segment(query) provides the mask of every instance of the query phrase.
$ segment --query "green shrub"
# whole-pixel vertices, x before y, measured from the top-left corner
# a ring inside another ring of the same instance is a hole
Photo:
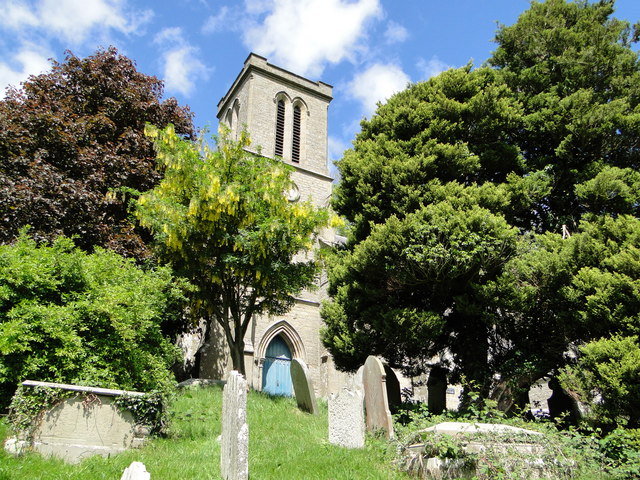
[[[608,470],[615,478],[624,479],[635,479],[640,478],[640,429],[630,429],[618,428],[602,439],[600,442],[601,451],[605,456],[609,466]]]
[[[607,430],[612,430],[617,426],[640,427],[640,347],[637,336],[627,337],[616,335],[609,338],[604,338],[591,342],[580,348],[581,355],[576,365],[565,368],[559,378],[564,388],[576,393],[582,401],[591,405],[587,418],[591,423]]]
[[[75,247],[72,240],[60,236],[51,246],[38,245],[23,233],[15,245],[0,246],[0,408],[6,407],[19,382],[27,379],[142,391],[165,390],[175,382],[170,368],[180,352],[162,332],[162,325],[175,323],[186,285],[174,279],[169,269],[144,270],[113,252],[98,248],[94,254],[86,254]]]

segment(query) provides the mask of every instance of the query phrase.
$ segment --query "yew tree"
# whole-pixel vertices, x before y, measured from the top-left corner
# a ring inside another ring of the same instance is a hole
[[[319,269],[318,261],[310,254],[314,244],[314,235],[329,222],[328,210],[315,208],[310,201],[289,202],[285,194],[293,186],[290,177],[292,169],[284,163],[248,152],[249,138],[244,132],[238,141],[232,141],[224,130],[215,140],[218,147],[212,148],[203,141],[196,143],[181,139],[171,126],[161,130],[149,125],[146,132],[154,141],[158,161],[164,175],[159,185],[139,197],[135,213],[141,224],[151,230],[159,246],[160,258],[170,263],[177,274],[184,276],[195,286],[193,313],[206,319],[209,333],[212,322],[217,322],[222,328],[231,353],[233,368],[244,374],[244,337],[253,316],[261,314],[283,314],[291,308],[296,294],[306,287],[312,287]]]
[[[622,327],[627,320],[612,321],[608,316],[627,315],[625,305],[636,295],[637,271],[627,275],[620,260],[600,277],[587,275],[581,268],[596,268],[592,262],[580,263],[571,253],[577,239],[558,249],[564,233],[608,237],[607,221],[624,215],[639,216],[640,61],[632,46],[638,39],[637,29],[612,17],[615,2],[548,0],[532,3],[513,26],[501,26],[496,37],[498,47],[486,67],[452,69],[393,96],[365,121],[352,146],[337,164],[342,178],[333,200],[334,209],[348,220],[352,228],[347,247],[333,258],[329,272],[332,301],[324,305],[322,314],[326,325],[323,340],[342,369],[355,369],[368,354],[382,354],[394,365],[414,374],[437,361],[449,368],[450,380],[475,380],[481,394],[512,397],[502,404],[509,409],[515,396],[537,378],[562,367],[568,346],[614,333],[636,335]],[[586,313],[581,302],[590,302],[600,287],[612,288],[617,280],[624,294],[607,296],[607,306]],[[618,258],[637,259],[637,244],[623,240]],[[581,283],[583,292],[577,296],[575,282]]]
[[[522,173],[522,157],[511,139],[521,124],[521,107],[497,73],[489,68],[473,70],[468,66],[415,85],[391,98],[369,121],[364,121],[352,148],[337,164],[342,177],[334,198],[334,206],[353,226],[347,250],[337,254],[329,268],[330,294],[335,298],[323,306],[322,314],[326,325],[322,338],[341,369],[356,369],[370,353],[383,355],[392,365],[412,374],[419,374],[434,357],[450,352],[456,368],[451,371],[455,379],[462,376],[483,385],[490,378],[491,324],[482,314],[483,302],[476,289],[496,277],[515,249],[517,231],[504,219],[511,206],[509,202],[509,181],[514,172]]]
[[[51,72],[31,77],[18,88],[10,88],[0,103],[0,243],[14,242],[22,226],[31,225],[30,234],[39,241],[50,240],[59,235],[75,236],[77,246],[88,251],[98,244],[139,260],[148,257],[147,239],[130,221],[127,206],[132,192],[146,190],[156,185],[161,175],[156,167],[152,142],[143,133],[146,121],[163,127],[171,122],[182,136],[192,137],[192,116],[188,108],[179,106],[174,98],[162,101],[163,85],[158,78],[138,72],[134,62],[112,47],[82,59],[68,52],[63,63],[53,62]]]

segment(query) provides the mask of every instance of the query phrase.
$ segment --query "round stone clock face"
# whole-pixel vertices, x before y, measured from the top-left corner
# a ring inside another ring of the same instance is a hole
[[[300,196],[300,192],[297,185],[293,183],[289,190],[286,192],[286,196],[289,202],[295,202],[299,200]]]

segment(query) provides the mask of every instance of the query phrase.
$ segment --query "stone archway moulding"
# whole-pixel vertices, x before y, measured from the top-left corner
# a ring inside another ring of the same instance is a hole
[[[255,358],[258,362],[265,357],[267,347],[276,336],[281,335],[289,347],[294,358],[301,359],[306,362],[306,354],[303,342],[297,331],[285,320],[281,320],[269,326],[269,327],[262,336],[255,353]]]

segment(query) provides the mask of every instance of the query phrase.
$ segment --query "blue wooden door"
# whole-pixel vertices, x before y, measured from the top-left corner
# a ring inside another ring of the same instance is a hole
[[[270,343],[267,348],[263,368],[262,391],[273,395],[292,396],[292,382],[290,372],[290,368],[292,355],[288,346],[281,336],[276,336]]]

